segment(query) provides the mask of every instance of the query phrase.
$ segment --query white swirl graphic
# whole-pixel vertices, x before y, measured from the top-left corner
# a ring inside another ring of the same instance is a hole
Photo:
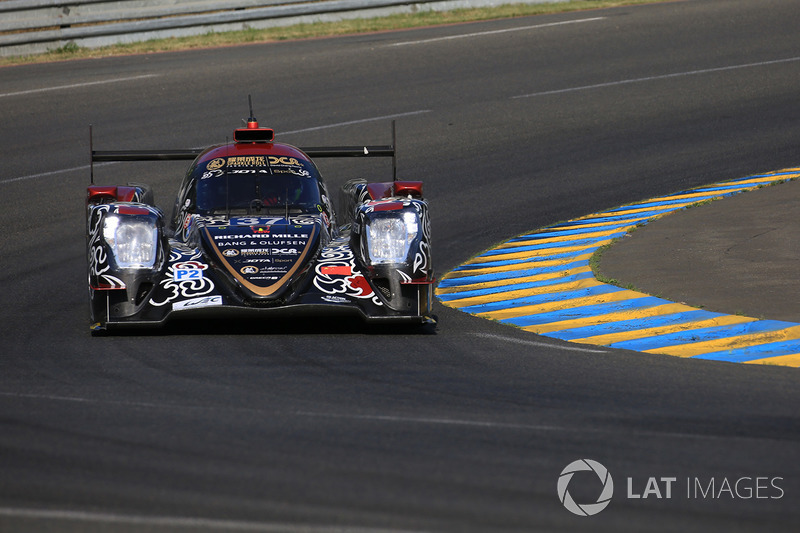
[[[184,299],[204,296],[214,291],[216,285],[207,277],[175,281],[174,276],[176,268],[206,270],[208,266],[197,261],[197,258],[202,254],[193,250],[189,257],[173,249],[170,254],[171,264],[166,272],[164,277],[159,283],[161,290],[167,293],[166,298],[158,300],[152,297],[149,304],[159,307],[179,299]]]

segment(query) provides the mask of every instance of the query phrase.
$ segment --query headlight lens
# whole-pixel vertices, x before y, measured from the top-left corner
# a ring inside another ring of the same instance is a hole
[[[367,238],[371,264],[400,263],[405,262],[408,254],[409,248],[417,234],[418,226],[416,214],[411,212],[404,212],[401,217],[394,216],[371,219],[368,225]]]
[[[110,215],[104,219],[103,237],[110,246],[117,264],[121,268],[150,268],[154,266],[157,254],[157,247],[158,233],[157,228],[153,222],[147,219],[140,219]]]

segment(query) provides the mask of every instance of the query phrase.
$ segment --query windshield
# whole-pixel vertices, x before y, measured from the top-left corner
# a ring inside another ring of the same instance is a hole
[[[239,214],[281,213],[285,212],[300,213],[319,212],[320,199],[316,170],[310,162],[288,157],[264,156],[237,157],[219,158],[209,161],[196,183],[196,209],[199,214],[210,215],[230,213]]]

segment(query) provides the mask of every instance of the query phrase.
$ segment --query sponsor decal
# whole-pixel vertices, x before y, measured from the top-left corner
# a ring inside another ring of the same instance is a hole
[[[218,170],[222,168],[226,165],[230,168],[279,166],[288,167],[297,167],[302,168],[303,164],[297,159],[293,157],[283,156],[273,156],[251,155],[249,156],[233,156],[226,158],[218,158],[214,159],[207,164],[207,170],[212,171]]]
[[[175,269],[173,273],[173,281],[179,282],[187,280],[199,280],[203,278],[203,271],[199,269]]]
[[[194,261],[177,262],[173,267],[173,280],[179,282],[189,280],[199,280],[203,279],[203,272],[207,267],[207,265]]]
[[[210,296],[197,298],[172,303],[172,309],[176,310],[195,309],[223,305],[222,296],[218,295],[214,296]]]
[[[255,256],[262,255],[270,255],[269,249],[263,248],[246,248],[240,250],[242,255],[250,256],[257,255]]]
[[[325,295],[320,298],[324,301],[330,303],[342,304],[343,303],[349,303],[349,300],[347,298],[333,295]]]
[[[221,168],[225,165],[225,159],[223,158],[216,158],[208,163],[207,167],[207,170],[217,170]]]
[[[297,166],[302,166],[300,162],[295,158],[283,156],[269,156],[269,163],[272,165]]]
[[[262,275],[258,276],[253,276],[249,278],[248,279],[252,281],[254,280],[263,281],[275,281],[281,278],[279,277],[281,276],[269,275]]]
[[[297,218],[253,217],[236,217],[227,227],[227,232],[205,227],[205,235],[211,242],[211,248],[220,258],[226,271],[247,289],[260,296],[269,296],[282,288],[280,281],[285,280],[303,265],[302,259],[308,251],[317,231],[318,219],[311,219],[312,224],[309,226],[291,223]]]
[[[301,233],[285,233],[281,234],[270,234],[269,239],[296,239],[305,244],[309,236],[309,235]],[[253,241],[254,235],[242,234],[229,234],[227,235],[214,235],[214,239],[218,241],[239,240],[248,239]],[[271,241],[261,241],[264,242],[273,242]]]
[[[265,156],[258,155],[254,156],[236,156],[228,157],[227,162],[228,166],[233,167],[260,167],[267,166],[267,160]]]

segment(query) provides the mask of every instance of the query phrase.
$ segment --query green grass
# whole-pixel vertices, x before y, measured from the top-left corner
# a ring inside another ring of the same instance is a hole
[[[617,238],[610,243],[600,247],[590,256],[589,263],[590,267],[595,278],[602,283],[608,284],[631,290],[636,290],[636,288],[631,285],[627,286],[623,286],[622,282],[614,278],[609,277],[601,273],[599,268],[602,256],[609,248],[617,243],[621,238]]]
[[[218,47],[235,45],[315,38],[386,31],[516,17],[579,11],[603,8],[662,2],[666,0],[571,0],[573,1],[539,4],[512,4],[489,8],[462,9],[444,12],[425,11],[377,18],[359,19],[311,24],[300,24],[291,26],[208,34],[195,36],[152,40],[138,43],[122,44],[96,48],[84,48],[72,43],[42,54],[4,57],[0,58],[0,66],[94,58]]]

